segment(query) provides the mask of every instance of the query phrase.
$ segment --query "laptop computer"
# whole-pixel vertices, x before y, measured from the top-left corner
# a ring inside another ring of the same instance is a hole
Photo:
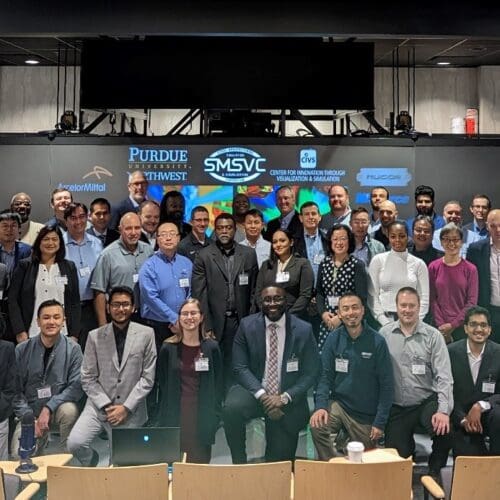
[[[174,462],[181,460],[180,443],[180,429],[172,427],[144,427],[142,428],[112,428],[111,453],[111,463],[115,466],[131,466],[164,463],[172,464]]]

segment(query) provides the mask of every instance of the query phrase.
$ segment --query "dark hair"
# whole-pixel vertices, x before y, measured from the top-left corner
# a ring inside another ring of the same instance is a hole
[[[58,306],[62,308],[64,315],[64,307],[60,302],[55,299],[48,299],[50,300],[43,301],[39,306],[37,310],[37,317],[39,318],[43,309],[49,307]]]
[[[408,228],[405,221],[401,219],[397,219],[388,224],[387,228],[387,232],[388,234],[392,227],[397,225],[399,226],[403,226],[406,234],[408,237]]]
[[[179,309],[179,315],[184,307],[189,304],[193,304],[197,306],[203,318],[200,323],[198,331],[199,337],[200,342],[206,339],[215,339],[214,335],[206,331],[204,315],[202,309],[201,304],[199,300],[194,298],[187,298],[182,304]],[[169,343],[174,343],[176,344],[181,342],[183,338],[183,334],[182,325],[179,328],[179,333],[173,335],[167,338],[164,342]]]
[[[152,200],[144,200],[139,206],[139,208],[138,213],[140,214],[144,208],[148,206],[149,205],[155,206],[159,208],[160,208],[160,206],[156,201]]]
[[[472,197],[471,202],[471,206],[472,206],[475,199],[477,199],[482,198],[487,200],[488,206],[488,210],[492,209],[491,208],[491,201],[489,197],[485,194],[476,194]]]
[[[290,255],[294,255],[295,244],[295,240],[292,232],[287,229],[278,228],[272,233],[271,238],[271,244],[270,257],[268,261],[268,268],[271,269],[277,261],[278,259],[274,251],[272,244],[272,240],[275,234],[279,231],[285,234],[287,238],[291,243]]]
[[[345,230],[347,234],[348,238],[348,249],[347,253],[350,255],[354,252],[356,243],[355,242],[355,238],[351,228],[344,224],[340,224],[336,223],[328,231],[326,237],[328,244],[328,254],[333,255],[334,253],[332,249],[331,240],[334,232],[340,230]]]
[[[106,205],[108,209],[109,212],[111,212],[111,206],[109,201],[105,198],[100,197],[93,200],[90,204],[90,212],[92,213],[94,210],[94,206],[97,205]]]
[[[191,211],[191,215],[190,216],[191,220],[193,220],[195,213],[200,212],[204,212],[208,214],[209,212],[207,208],[201,205],[197,205],[199,206],[195,206]]]
[[[85,215],[88,215],[88,209],[85,204],[77,202],[73,203],[70,203],[64,212],[64,219],[66,220],[79,208],[83,209]]]
[[[433,202],[434,202],[435,196],[435,192],[433,188],[429,186],[425,185],[420,185],[416,187],[414,195],[415,201],[416,201],[418,196],[425,195],[430,197],[432,201]]]
[[[422,222],[422,221],[430,224],[432,232],[436,231],[435,230],[435,225],[432,217],[431,217],[427,215],[419,214],[414,219],[412,225],[412,231],[413,231],[417,222]]]
[[[111,302],[114,295],[119,294],[125,294],[129,296],[132,305],[136,305],[134,303],[134,293],[132,289],[130,287],[126,286],[114,286],[110,291],[108,295],[108,302]]]
[[[390,197],[390,194],[387,188],[383,186],[376,186],[371,189],[370,194],[376,189],[380,189],[385,191],[387,196],[388,201]]]
[[[364,207],[357,207],[357,208],[351,211],[351,218],[356,215],[360,214],[361,213],[365,213],[369,215],[369,211]]]
[[[318,205],[316,202],[312,201],[306,201],[308,202],[304,202],[300,207],[300,213],[302,216],[302,213],[305,208],[314,207],[319,211],[320,210]]]
[[[233,222],[234,227],[236,227],[236,223],[235,219],[233,215],[226,212],[221,212],[215,219],[214,224],[214,228],[215,228],[219,220],[232,220]]]
[[[0,212],[0,222],[3,221],[11,220],[17,223],[20,228],[21,224],[21,219],[20,215],[16,212],[12,212],[11,209],[6,209]]]
[[[55,225],[46,225],[42,227],[33,244],[32,249],[32,260],[35,262],[41,262],[41,252],[40,247],[42,239],[50,232],[55,232],[59,239],[59,248],[55,256],[55,262],[61,262],[65,257],[65,246],[63,238],[62,233],[58,226],[54,224]]]
[[[72,194],[70,190],[66,188],[57,188],[52,191],[50,200],[52,204],[53,202],[55,193],[56,194],[62,192],[68,192],[70,195],[71,200],[73,200],[73,198]]]
[[[328,195],[330,195],[330,192],[333,187],[340,187],[344,189],[346,195],[349,195],[349,190],[347,186],[337,183],[329,186],[328,191]]]
[[[248,216],[259,217],[264,223],[264,218],[263,213],[259,210],[255,208],[252,208],[245,213],[245,217]]]
[[[339,304],[341,300],[345,298],[352,297],[358,298],[362,306],[363,304],[364,306],[363,300],[358,294],[353,291],[346,291],[346,292],[342,294],[339,298]]]
[[[184,207],[185,207],[185,200],[184,196],[181,192],[176,190],[172,190],[164,194],[160,203],[160,223],[167,222],[171,222],[167,218],[167,204],[169,199],[174,198],[182,198]]]
[[[483,315],[486,317],[488,325],[491,326],[491,316],[489,310],[483,307],[479,306],[473,306],[466,311],[464,319],[464,324],[468,324],[469,321],[472,315]]]
[[[408,293],[413,295],[417,297],[419,303],[420,305],[420,297],[417,291],[414,287],[406,286],[399,289],[396,295],[396,305],[398,302],[399,296],[404,293]]]

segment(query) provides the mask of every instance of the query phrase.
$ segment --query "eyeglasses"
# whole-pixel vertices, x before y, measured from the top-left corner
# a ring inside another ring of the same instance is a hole
[[[474,321],[470,322],[469,321],[468,326],[471,328],[480,328],[484,330],[490,326],[488,323],[484,322],[479,323]]]
[[[263,298],[262,301],[265,304],[270,304],[274,303],[279,304],[283,303],[286,299],[284,296],[267,296]]]
[[[178,236],[180,234],[177,232],[172,231],[168,232],[163,232],[158,234],[158,238],[165,239],[170,238],[174,238]]]
[[[457,245],[461,243],[463,241],[459,238],[442,238],[441,242],[448,244],[453,244]]]
[[[181,313],[180,311],[180,316],[183,317],[188,317],[190,316],[195,317],[200,315],[202,313],[199,311],[182,311]]]
[[[133,306],[131,302],[112,302],[109,304],[112,309],[121,309],[119,308],[127,309]]]

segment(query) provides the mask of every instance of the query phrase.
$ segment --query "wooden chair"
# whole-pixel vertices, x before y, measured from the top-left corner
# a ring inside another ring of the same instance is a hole
[[[47,499],[52,500],[87,500],[91,499],[98,500],[166,500],[168,496],[168,469],[167,464],[159,464],[131,467],[103,468],[69,467],[65,466],[61,467],[49,466],[47,472]]]
[[[40,489],[40,485],[36,483],[30,483],[22,490],[23,485],[19,476],[11,474],[4,474],[2,469],[0,469],[0,500],[29,500]]]
[[[296,460],[295,464],[294,481],[294,500],[309,500],[313,499],[330,500],[360,499],[367,500],[397,500],[410,499],[412,494],[412,459],[405,459],[400,461],[379,463],[345,463],[309,461]]]
[[[428,499],[429,495],[436,499],[467,500],[473,499],[490,500],[497,500],[500,496],[500,456],[482,456],[478,457],[474,456],[460,456],[455,459],[454,468],[448,467],[442,469],[443,487],[439,486],[431,476],[424,476],[420,479],[424,487],[424,498]]]
[[[187,463],[174,463],[173,469],[172,490],[170,500],[206,500],[210,499],[225,500],[290,500],[291,492],[291,461],[283,462],[243,465],[202,465]]]

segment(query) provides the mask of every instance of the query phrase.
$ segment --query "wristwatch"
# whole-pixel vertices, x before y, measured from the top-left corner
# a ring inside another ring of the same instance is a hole
[[[287,405],[289,402],[289,397],[286,393],[282,393],[280,396],[281,403],[284,405]]]

